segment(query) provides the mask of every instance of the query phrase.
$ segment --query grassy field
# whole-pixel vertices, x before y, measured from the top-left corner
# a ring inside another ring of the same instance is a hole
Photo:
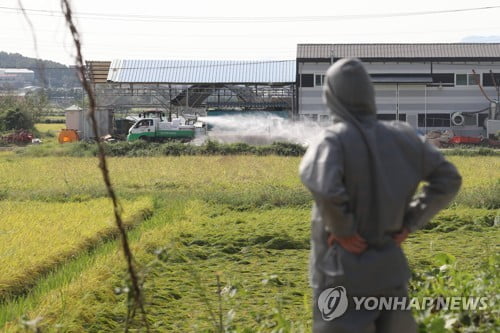
[[[225,329],[235,332],[300,332],[310,330],[310,291],[307,280],[307,265],[309,250],[309,220],[311,199],[296,177],[300,158],[269,156],[197,156],[179,157],[110,158],[111,174],[127,212],[153,206],[154,214],[130,231],[133,249],[144,280],[148,318],[154,331],[181,332],[215,331],[220,305]],[[492,299],[498,298],[498,267],[500,188],[500,160],[496,157],[450,157],[464,177],[463,190],[451,206],[440,214],[424,230],[412,235],[405,246],[414,275],[410,288],[412,296],[484,294]],[[115,240],[109,240],[85,249],[72,242],[74,258],[26,282],[25,290],[0,302],[0,325],[7,332],[23,331],[27,328],[66,332],[95,331],[118,331],[123,329],[127,311],[128,285],[122,255]],[[33,249],[56,250],[57,239],[79,239],[76,228],[92,237],[106,219],[107,208],[95,208],[106,204],[104,188],[94,158],[49,157],[35,158],[8,153],[0,153],[0,207],[19,207],[10,211],[15,222],[0,219],[0,231],[6,225],[25,233]],[[479,313],[456,312],[416,313],[422,332],[471,331],[490,332],[499,327],[499,308],[497,304]],[[53,234],[50,243],[30,239],[36,230],[30,227],[31,214],[44,216],[46,223],[41,229]],[[96,218],[88,228],[83,224],[85,213]],[[140,321],[133,321],[130,327],[140,329]],[[219,304],[218,287],[222,290]],[[23,278],[16,281],[22,287]]]
[[[0,300],[23,292],[29,287],[34,284],[41,275],[80,252],[93,246],[98,242],[115,234],[115,230],[112,218],[113,212],[108,199],[102,198],[83,202],[49,203],[38,201],[0,201],[0,208],[2,215],[0,222],[0,253],[4,254],[0,258],[0,266],[2,270],[0,274]],[[128,225],[132,225],[142,220],[152,212],[152,202],[144,197],[133,202],[129,201],[122,202],[125,210],[124,217]]]
[[[110,159],[110,168],[119,193],[126,197],[133,197],[139,194],[145,194],[171,192],[177,194],[188,193],[222,203],[246,205],[258,202],[262,205],[279,205],[281,200],[286,205],[310,205],[310,196],[300,183],[297,174],[299,157],[258,156],[182,156],[173,157],[114,158]],[[105,195],[105,191],[95,158],[56,157],[26,158],[7,153],[0,161],[0,196],[15,200],[69,201],[101,197]],[[498,199],[500,196],[499,157],[468,157],[450,156],[449,160],[456,164],[464,178],[463,187],[454,204],[482,208],[500,208]],[[20,181],[23,177],[27,181]]]
[[[36,130],[37,130],[42,133],[46,133],[49,132],[55,135],[57,135],[60,130],[66,128],[66,125],[63,123],[39,123],[35,125]]]
[[[58,137],[61,130],[67,127],[64,123],[36,123],[35,126],[36,136],[42,140],[44,146],[50,147],[52,148],[60,144],[58,142]]]

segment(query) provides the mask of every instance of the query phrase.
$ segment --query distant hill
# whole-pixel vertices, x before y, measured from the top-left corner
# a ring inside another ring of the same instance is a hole
[[[70,67],[53,61],[45,60],[38,60],[34,58],[29,58],[17,53],[9,53],[0,51],[0,68],[27,68],[33,70],[35,73],[35,85],[41,86],[45,86],[48,88],[68,88],[79,87],[80,83],[77,77],[75,69]],[[45,80],[42,79],[44,76]]]

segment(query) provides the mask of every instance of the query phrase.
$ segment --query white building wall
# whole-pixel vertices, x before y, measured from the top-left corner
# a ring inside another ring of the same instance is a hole
[[[78,133],[81,139],[88,139],[95,138],[91,122],[86,111],[81,111],[76,110],[72,111],[65,111],[66,119],[66,128],[71,129],[77,130]],[[101,137],[111,133],[112,129],[112,114],[110,110],[96,110],[95,115],[98,125],[98,130],[97,137]]]
[[[26,69],[8,69],[0,68],[0,85],[4,85],[6,84],[11,85],[15,87],[21,87],[24,85],[32,85],[34,80],[34,71]]]
[[[452,114],[456,112],[463,112],[478,111],[487,107],[489,103],[483,95],[476,84],[467,86],[441,86],[434,84],[374,83],[378,113],[385,114],[403,114],[408,122],[424,131],[441,128],[428,128],[425,123],[418,125],[418,115],[439,114]],[[481,76],[481,82],[484,75],[489,75],[490,70],[496,73],[500,73],[500,62],[489,62],[485,63],[473,62],[446,63],[440,62],[428,63],[364,63],[370,74],[430,74],[432,69],[432,73],[436,74],[440,73],[471,74],[473,69]],[[299,87],[299,118],[310,117],[317,119],[325,117],[329,114],[322,100],[322,86],[317,84],[313,87]],[[329,67],[330,63],[298,63],[298,74],[306,74],[323,75]],[[451,126],[456,134],[467,135],[476,135],[483,134],[484,130],[481,123],[478,124],[476,118],[476,124],[463,126]],[[486,94],[495,100],[498,96],[494,87],[484,87]]]

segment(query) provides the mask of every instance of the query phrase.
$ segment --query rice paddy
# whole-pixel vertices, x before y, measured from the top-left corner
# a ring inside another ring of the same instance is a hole
[[[38,201],[0,201],[0,210],[2,214],[0,221],[0,263],[1,270],[0,277],[0,300],[9,296],[21,293],[34,283],[40,275],[60,264],[82,251],[96,245],[99,241],[116,234],[113,219],[113,212],[108,199],[102,198],[83,202],[49,203]],[[152,201],[141,197],[139,200],[123,202],[125,212],[124,216],[129,226],[137,223],[152,212]]]
[[[225,331],[238,332],[306,332],[310,330],[310,290],[308,286],[309,224],[311,198],[297,178],[298,157],[258,156],[183,156],[173,157],[110,158],[111,176],[121,199],[130,229],[132,246],[144,284],[148,319],[154,332],[216,332],[213,315],[218,318],[221,305]],[[0,305],[0,326],[7,332],[21,332],[26,329],[67,332],[122,331],[126,322],[128,286],[123,258],[117,242],[112,236],[111,204],[107,201],[95,158],[49,157],[29,157],[6,152],[0,154],[0,268],[0,295],[4,295]],[[493,156],[450,156],[464,177],[464,185],[457,199],[423,230],[411,236],[405,247],[414,275],[410,290],[413,296],[425,295],[428,290],[450,294],[470,292],[483,293],[495,298],[498,294],[498,228],[500,201],[500,158]],[[459,332],[473,331],[492,332],[498,325],[498,305],[492,305],[488,310],[473,317],[471,313],[416,313],[422,332],[447,332],[446,325]],[[449,271],[435,275],[443,253],[454,260]],[[131,329],[141,330],[140,319],[130,322]],[[217,289],[221,289],[221,299],[219,304]]]

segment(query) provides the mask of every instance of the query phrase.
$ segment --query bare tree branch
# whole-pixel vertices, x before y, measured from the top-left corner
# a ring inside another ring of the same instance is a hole
[[[144,306],[143,295],[138,276],[134,266],[134,262],[133,255],[130,248],[126,231],[121,214],[121,209],[116,194],[112,185],[107,164],[103,143],[97,140],[98,150],[99,164],[108,195],[112,201],[113,205],[115,221],[120,233],[123,250],[127,263],[128,271],[132,286],[132,295],[133,305],[132,310],[128,309],[128,313],[133,315],[137,307],[141,310],[143,321],[148,332],[149,327]],[[83,59],[80,35],[73,21],[71,6],[68,0],[61,0],[61,7],[73,40],[76,50],[75,60],[81,83],[88,96],[89,106],[89,113],[88,115],[91,120],[92,128],[95,136],[98,137],[98,127],[95,114],[96,110],[96,101],[94,91],[87,77]],[[125,331],[128,330],[128,317]]]
[[[484,90],[482,85],[479,79],[477,80],[477,84],[480,90],[483,95],[490,103],[494,101],[490,98],[489,97]],[[473,69],[472,68],[472,73],[475,75],[477,75],[476,71]]]

